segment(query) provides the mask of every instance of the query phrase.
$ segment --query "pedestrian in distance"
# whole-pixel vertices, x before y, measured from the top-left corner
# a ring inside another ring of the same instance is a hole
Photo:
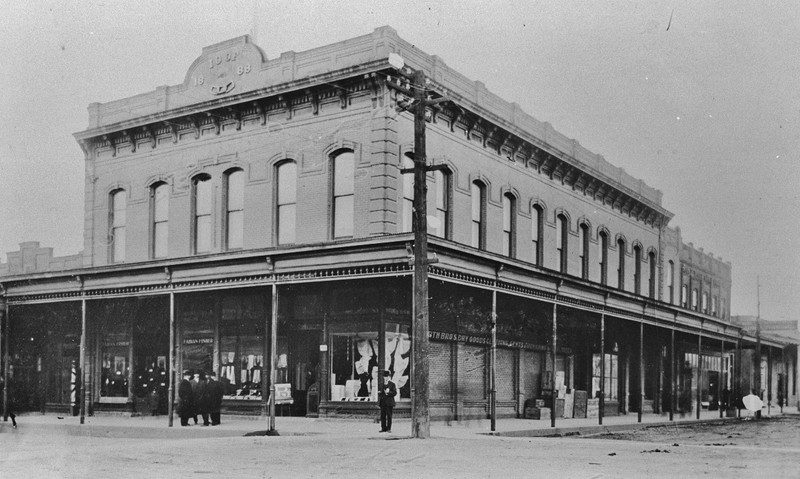
[[[183,372],[183,378],[180,383],[178,389],[178,404],[177,411],[181,422],[181,426],[189,426],[189,419],[195,415],[194,397],[191,379],[192,377],[192,373],[189,369]]]
[[[0,410],[4,411],[3,420],[7,421],[10,416],[13,428],[17,428],[16,416],[13,411],[13,402],[12,398],[13,390],[11,386],[11,380],[7,381],[4,380],[3,376],[0,376]],[[4,403],[4,398],[8,399]]]
[[[218,381],[216,379],[216,375],[213,371],[208,374],[207,380],[206,393],[209,402],[208,409],[212,427],[221,424],[221,410],[222,400],[224,393],[223,385]]]
[[[200,375],[199,371],[193,371],[193,377],[190,382],[192,387],[193,397],[194,401],[193,402],[194,409],[191,415],[195,425],[199,424],[198,423],[199,405],[200,394],[199,393]]]
[[[390,371],[387,370],[383,372],[383,386],[379,394],[379,403],[381,414],[381,430],[378,432],[391,432],[393,408],[394,408],[396,403],[395,398],[397,391],[395,383],[391,381],[390,377],[391,375]]]

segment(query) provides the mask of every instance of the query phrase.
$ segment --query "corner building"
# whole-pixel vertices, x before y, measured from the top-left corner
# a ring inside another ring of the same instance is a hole
[[[372,33],[324,47],[270,59],[245,36],[204,48],[181,84],[89,107],[89,127],[75,135],[85,154],[85,214],[82,265],[65,271],[11,275],[1,279],[5,304],[3,365],[14,379],[19,409],[63,411],[81,402],[89,414],[102,411],[141,411],[154,389],[166,411],[171,382],[181,369],[213,370],[225,385],[224,412],[264,413],[273,361],[284,415],[377,415],[378,370],[388,369],[399,388],[397,414],[410,414],[412,385],[412,177],[400,171],[413,165],[414,117],[400,108],[407,100],[386,85],[399,80],[387,57],[394,52],[430,77],[430,96],[448,98],[427,112],[427,161],[444,167],[428,174],[429,254],[439,260],[429,266],[430,411],[434,419],[483,418],[490,412],[491,372],[495,370],[497,416],[521,417],[545,403],[560,417],[733,408],[737,396],[737,358],[756,341],[729,320],[731,264],[683,244],[680,231],[668,226],[673,214],[661,207],[662,194],[471,80],[382,27]],[[496,318],[496,364],[490,364],[492,318]],[[778,340],[761,340],[761,347],[782,349]]]

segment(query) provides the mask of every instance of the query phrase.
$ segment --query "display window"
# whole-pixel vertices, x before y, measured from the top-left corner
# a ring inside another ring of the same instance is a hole
[[[612,353],[605,353],[602,360],[600,354],[593,354],[593,361],[592,396],[598,398],[601,384],[601,361],[605,361],[604,368],[604,396],[606,400],[613,401],[618,400],[619,396],[618,390],[619,386],[619,357],[616,343]]]
[[[268,380],[268,364],[264,358],[265,338],[265,308],[263,296],[255,295],[236,295],[223,298],[221,304],[221,313],[219,327],[219,366],[218,377],[224,388],[224,398],[240,400],[260,400],[262,396],[263,381]]]
[[[101,336],[101,375],[100,394],[101,400],[107,399],[113,402],[113,398],[127,398],[129,394],[129,384],[131,340],[131,330],[126,316],[110,317],[105,323]]]
[[[334,333],[331,337],[332,354],[331,381],[331,399],[335,401],[377,401],[378,383],[378,357],[379,345],[377,332],[363,332],[359,333]]]
[[[396,385],[398,392],[395,400],[410,400],[410,355],[411,349],[410,326],[393,323],[387,323],[385,335],[385,369],[389,371],[391,380]]]
[[[201,370],[207,372],[213,369],[215,326],[216,321],[214,319],[216,307],[214,297],[207,300],[197,298],[197,301],[183,301],[182,315],[180,324],[181,336],[181,353],[182,369]]]

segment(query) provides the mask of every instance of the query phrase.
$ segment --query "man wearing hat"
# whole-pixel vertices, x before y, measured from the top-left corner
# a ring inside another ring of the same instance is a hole
[[[207,378],[206,394],[207,394],[209,402],[208,406],[212,426],[220,425],[220,414],[224,390],[222,384],[217,381],[216,374],[214,371],[208,373]]]
[[[381,428],[380,432],[391,432],[393,409],[396,403],[395,398],[397,391],[395,383],[391,381],[391,375],[390,371],[386,370],[383,373],[383,386],[379,394],[379,404],[381,412]]]
[[[177,411],[181,422],[181,426],[189,426],[189,418],[195,415],[194,397],[191,382],[192,374],[192,370],[185,370],[183,373],[183,378],[180,383],[178,389],[178,404]]]

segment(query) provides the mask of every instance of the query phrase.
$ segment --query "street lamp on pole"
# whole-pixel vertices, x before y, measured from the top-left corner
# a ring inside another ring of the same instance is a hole
[[[388,80],[387,86],[411,98],[410,102],[400,108],[414,112],[414,169],[400,169],[403,174],[413,174],[414,181],[413,200],[414,263],[413,288],[414,294],[413,307],[414,311],[412,327],[412,436],[416,438],[430,438],[429,387],[429,335],[428,280],[427,267],[431,262],[427,256],[427,195],[426,172],[441,169],[443,166],[428,166],[426,159],[426,108],[448,100],[444,97],[431,100],[427,98],[427,79],[424,71],[409,69],[400,55],[393,53],[389,55],[388,62],[402,77],[410,82],[407,86],[398,85]]]

